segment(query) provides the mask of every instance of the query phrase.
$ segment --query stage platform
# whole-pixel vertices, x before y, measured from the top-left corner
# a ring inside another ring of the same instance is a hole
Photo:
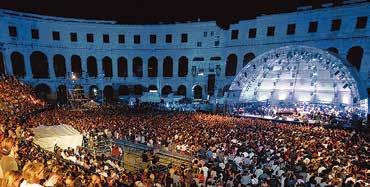
[[[328,122],[325,122],[317,120],[310,120],[304,121],[296,118],[286,117],[279,117],[267,116],[255,115],[249,114],[243,113],[245,114],[236,114],[236,116],[241,117],[255,118],[260,119],[271,120],[279,122],[299,123],[312,124],[325,124]]]
[[[335,124],[328,122],[316,120],[309,120],[305,121],[293,118],[287,117],[277,117],[267,116],[255,115],[243,113],[244,114],[234,114],[234,116],[244,118],[252,118],[266,120],[277,122],[293,124],[305,124],[317,126],[321,126],[325,128],[332,128],[350,130],[357,130],[361,131],[370,132],[370,127],[366,124]]]

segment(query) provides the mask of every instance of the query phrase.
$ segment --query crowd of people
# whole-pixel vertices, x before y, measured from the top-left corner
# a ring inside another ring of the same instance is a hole
[[[1,75],[0,80],[0,115],[1,113],[0,122],[8,120],[12,121],[17,120],[17,118],[42,108],[45,106],[45,102],[41,100],[37,99],[36,95],[32,89],[32,87],[26,85],[14,77],[13,76]]]
[[[330,105],[302,103],[296,104],[289,104],[279,103],[273,104],[266,102],[262,103],[258,102],[259,103],[246,103],[231,105],[230,112],[234,114],[255,115],[263,117],[282,118],[290,118],[297,121],[312,121],[322,123],[328,123],[339,122],[345,125],[350,125],[355,120],[363,121],[367,116],[366,112],[353,107],[349,107]]]
[[[67,107],[58,107],[30,115],[23,123],[6,120],[1,120],[0,135],[0,176],[2,186],[125,186],[321,186],[370,186],[370,135],[364,132],[324,128],[319,126],[297,125],[250,118],[241,118],[225,115],[171,111],[161,111],[149,105],[125,106],[103,106],[89,110],[79,111],[71,110]],[[32,143],[35,136],[30,129],[40,125],[57,125],[60,124],[72,125],[88,139],[98,132],[112,135],[112,139],[125,140],[193,157],[191,165],[174,165],[165,171],[156,171],[143,168],[137,171],[127,171],[118,161],[104,155],[97,155],[82,147],[63,149],[57,147],[51,153]],[[42,101],[35,99],[31,90],[15,80],[8,78],[2,84],[1,104],[15,105],[18,111],[35,111],[43,105]],[[24,115],[24,112],[15,113],[11,110],[4,110],[7,116]],[[3,97],[26,98],[22,104]],[[12,84],[26,88],[13,88]]]

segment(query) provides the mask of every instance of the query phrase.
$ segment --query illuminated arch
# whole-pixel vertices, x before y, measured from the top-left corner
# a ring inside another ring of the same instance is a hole
[[[244,67],[238,74],[230,86],[228,97],[230,101],[236,101],[241,103],[266,101],[271,102],[283,102],[294,103],[301,102],[323,104],[328,104],[350,106],[359,106],[361,101],[367,100],[367,94],[362,82],[356,70],[351,64],[327,51],[321,49],[305,46],[287,46],[271,50],[258,56]]]

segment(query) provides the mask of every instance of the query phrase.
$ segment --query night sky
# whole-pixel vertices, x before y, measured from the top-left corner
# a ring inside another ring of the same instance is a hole
[[[0,0],[0,8],[15,10],[20,11],[54,16],[93,19],[114,20],[120,23],[133,24],[151,24],[160,22],[167,23],[176,22],[195,21],[199,19],[202,21],[216,20],[220,26],[236,22],[242,19],[251,19],[262,14],[270,14],[280,12],[290,12],[295,11],[297,6],[310,5],[317,7],[321,4],[327,2],[339,3],[341,1],[335,0],[314,1],[306,0],[229,0],[172,0],[96,0],[92,1],[86,0],[75,1],[57,0]]]

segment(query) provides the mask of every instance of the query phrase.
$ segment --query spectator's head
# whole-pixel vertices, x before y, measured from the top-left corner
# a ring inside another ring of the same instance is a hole
[[[1,183],[1,187],[7,187],[20,186],[22,178],[22,174],[20,172],[16,171],[7,171],[4,176],[4,178],[3,178]]]
[[[16,143],[14,139],[12,138],[5,138],[1,143],[1,149],[0,151],[2,155],[14,155],[15,152],[16,154],[17,149],[16,151],[17,146],[15,145]]]
[[[40,182],[44,177],[45,169],[44,171],[44,166],[42,163],[36,162],[29,162],[24,166],[22,176],[23,174],[24,181],[25,179],[28,183],[35,184],[39,184]]]

